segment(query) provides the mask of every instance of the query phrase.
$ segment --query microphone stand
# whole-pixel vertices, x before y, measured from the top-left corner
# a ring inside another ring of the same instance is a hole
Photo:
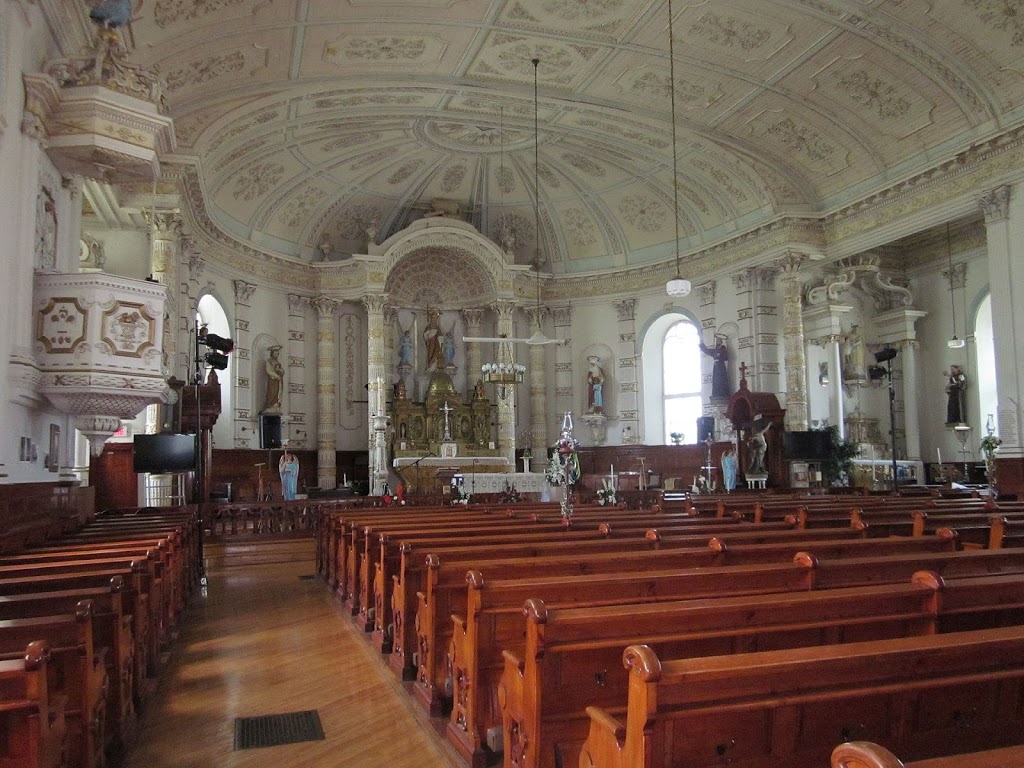
[[[409,470],[415,469],[420,463],[420,462],[429,457],[436,456],[433,452],[429,452],[415,461],[409,466]]]
[[[479,459],[474,458],[472,463],[473,469],[472,477],[471,482],[471,496],[475,494],[475,476],[477,471],[477,467]]]

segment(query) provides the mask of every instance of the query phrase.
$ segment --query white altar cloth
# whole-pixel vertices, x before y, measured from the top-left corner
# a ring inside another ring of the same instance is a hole
[[[415,465],[422,467],[456,467],[464,471],[471,471],[474,465],[493,466],[512,466],[505,456],[487,456],[479,457],[465,456],[450,458],[446,458],[435,456],[428,456],[421,459],[413,457],[397,458],[393,459],[393,466],[399,470]]]
[[[463,472],[463,486],[468,493],[499,493],[505,490],[506,483],[511,484],[519,493],[542,493],[550,488],[544,473],[481,473]]]

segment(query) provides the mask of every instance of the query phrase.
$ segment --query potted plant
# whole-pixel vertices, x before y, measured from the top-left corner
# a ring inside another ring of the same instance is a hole
[[[681,445],[683,440],[684,434],[680,432],[673,432],[669,435],[674,445]]]
[[[826,487],[836,485],[848,485],[853,466],[852,461],[859,456],[860,450],[856,443],[840,437],[838,427],[834,425],[830,425],[823,430],[829,434],[828,449],[819,462],[823,481]]]

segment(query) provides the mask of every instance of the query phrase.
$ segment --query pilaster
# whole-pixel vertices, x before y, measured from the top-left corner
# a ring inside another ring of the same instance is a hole
[[[625,299],[614,303],[618,321],[618,338],[616,347],[617,365],[617,399],[621,433],[621,445],[640,444],[639,417],[636,366],[637,359],[635,337],[635,299]]]
[[[306,389],[307,384],[305,362],[306,357],[305,334],[306,314],[310,306],[310,298],[288,293],[287,348],[287,358],[288,436],[290,448],[305,449],[308,440],[307,417],[309,410],[309,402]]]
[[[786,429],[790,431],[802,431],[808,429],[808,400],[806,384],[807,377],[802,308],[802,280],[800,271],[807,258],[803,255],[790,253],[778,262],[783,293],[782,302],[783,343],[785,382]]]
[[[336,488],[336,383],[337,375],[336,366],[335,313],[338,306],[337,302],[324,296],[318,296],[311,302],[317,313],[317,414],[318,488],[325,490]]]
[[[253,428],[257,415],[252,408],[252,336],[250,328],[250,307],[257,286],[242,280],[235,280],[233,285],[235,297],[234,317],[235,321],[234,335],[235,349],[233,354],[235,367],[235,374],[233,384],[233,400],[235,408],[234,429],[234,447],[239,448],[258,448],[253,439],[255,433]]]

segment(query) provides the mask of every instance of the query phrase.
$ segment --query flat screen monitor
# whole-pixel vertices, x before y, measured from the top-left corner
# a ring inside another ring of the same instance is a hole
[[[133,468],[136,473],[146,473],[157,474],[192,471],[195,467],[195,435],[187,434],[154,434],[152,435],[135,435],[134,440]]]
[[[829,433],[823,430],[810,430],[806,431],[790,431],[784,433],[783,442],[784,457],[791,460],[814,461],[823,459],[830,452],[830,438]]]

